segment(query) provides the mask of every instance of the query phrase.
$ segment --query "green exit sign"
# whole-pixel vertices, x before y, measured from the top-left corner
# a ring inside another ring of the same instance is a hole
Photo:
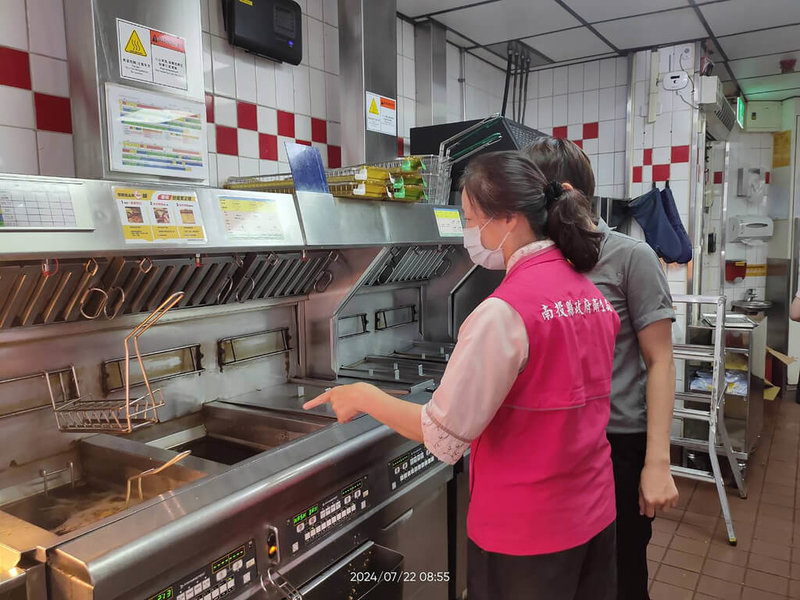
[[[742,96],[737,96],[737,102],[736,119],[738,124],[740,128],[744,129],[745,110],[745,103]]]

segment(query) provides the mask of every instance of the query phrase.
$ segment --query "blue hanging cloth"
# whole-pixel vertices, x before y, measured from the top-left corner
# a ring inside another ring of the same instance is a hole
[[[686,264],[692,260],[692,249],[691,242],[680,218],[674,198],[668,182],[666,182],[666,187],[661,192],[661,197],[664,210],[671,226],[677,235],[681,246],[681,252],[674,261],[680,264]]]
[[[666,263],[677,262],[683,255],[683,250],[680,238],[673,227],[665,209],[661,194],[657,188],[653,188],[643,195],[633,200],[629,205],[631,213],[643,230],[645,234],[646,241]]]

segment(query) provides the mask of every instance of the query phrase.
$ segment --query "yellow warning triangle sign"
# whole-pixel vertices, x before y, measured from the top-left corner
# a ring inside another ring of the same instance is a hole
[[[369,113],[376,115],[380,115],[376,102],[377,101],[373,98],[369,109]]]
[[[134,29],[125,47],[125,52],[145,57],[148,56],[141,41],[136,30]]]

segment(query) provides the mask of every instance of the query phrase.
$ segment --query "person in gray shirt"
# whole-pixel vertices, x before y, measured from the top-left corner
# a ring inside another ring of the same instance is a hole
[[[646,548],[652,535],[651,523],[657,510],[666,510],[677,505],[678,492],[670,471],[670,433],[674,401],[675,375],[671,330],[675,316],[668,284],[660,262],[653,250],[644,242],[612,230],[600,219],[596,229],[603,233],[599,262],[588,276],[615,309],[621,319],[621,327],[616,339],[612,379],[611,412],[607,433],[611,446],[616,489],[618,600],[649,600]],[[595,182],[589,159],[579,147],[570,141],[548,137],[540,139],[523,152],[544,174],[546,178],[575,188],[591,198],[594,194]]]

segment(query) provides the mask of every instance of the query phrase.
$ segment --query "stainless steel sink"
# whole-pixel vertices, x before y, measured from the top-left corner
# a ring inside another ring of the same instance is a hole
[[[772,307],[772,302],[764,300],[739,300],[732,302],[732,307],[738,309],[748,312],[761,312],[767,310]]]

